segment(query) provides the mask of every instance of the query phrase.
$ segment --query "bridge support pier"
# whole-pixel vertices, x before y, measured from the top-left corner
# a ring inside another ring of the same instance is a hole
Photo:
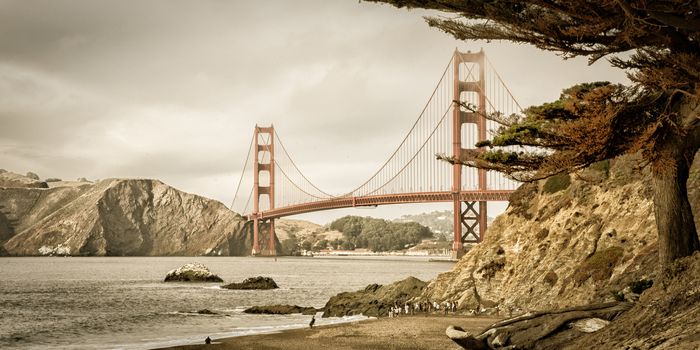
[[[251,254],[254,256],[259,255],[276,256],[276,239],[274,219],[270,218],[266,220],[260,218],[260,196],[267,195],[270,210],[275,208],[275,179],[274,175],[275,171],[274,150],[274,127],[260,127],[256,125],[254,135],[255,150],[254,161],[253,214],[253,245]],[[266,222],[269,229],[268,234],[267,250],[263,252],[260,243],[260,226]],[[260,172],[267,172],[269,182],[266,186],[260,184]]]
[[[274,219],[260,220],[262,219],[255,218],[253,221],[253,241],[252,256],[276,256],[276,241],[275,224]],[[267,232],[266,234],[267,242],[265,245],[265,249],[262,248],[261,243],[261,234],[260,229],[261,225],[263,228],[267,225]]]
[[[251,255],[255,256],[260,254],[261,251],[259,241],[259,229],[260,221],[258,218],[254,218],[256,219],[253,219],[253,239],[252,250]]]
[[[477,140],[482,141],[487,139],[486,126],[486,121],[485,68],[485,55],[483,50],[475,53],[468,52],[464,53],[455,50],[453,58],[453,108],[452,123],[452,158],[461,159],[463,152],[474,149],[464,148],[462,141],[462,128],[464,124],[476,124]],[[453,181],[452,185],[453,201],[453,207],[454,239],[452,253],[452,258],[459,259],[465,252],[464,243],[481,242],[487,227],[487,210],[485,201],[478,201],[478,211],[475,207],[477,202],[465,202],[466,208],[463,212],[460,194],[462,190],[462,164],[454,163],[453,168]],[[478,76],[472,81],[463,81],[460,75],[460,68],[463,63],[471,63],[478,66]],[[463,110],[461,104],[463,92],[476,94],[477,104],[475,110]],[[485,170],[477,169],[478,190],[487,191],[487,179]],[[467,229],[463,235],[463,228]],[[466,145],[471,148],[475,145]],[[475,238],[468,239],[470,235]]]
[[[460,233],[455,232],[453,247],[451,257],[454,259],[460,259],[466,252],[464,247],[464,243],[479,243],[483,240],[483,236],[487,228],[487,202],[483,201],[474,202],[464,201],[465,209],[462,209],[461,201],[458,213],[459,224],[462,229]],[[456,237],[458,233],[460,236]]]

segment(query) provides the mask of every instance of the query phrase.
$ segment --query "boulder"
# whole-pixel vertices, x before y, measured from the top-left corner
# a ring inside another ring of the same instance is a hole
[[[214,274],[205,266],[199,263],[190,263],[169,272],[166,276],[164,282],[223,282],[223,280],[218,276]]]
[[[405,279],[386,286],[375,284],[368,285],[365,289],[354,292],[344,292],[330,298],[324,308],[324,312],[323,317],[340,317],[348,315],[361,315],[378,317],[388,315],[389,311],[395,304],[402,307],[407,302],[421,294],[427,283],[413,277],[409,277]]]
[[[313,315],[318,311],[312,307],[305,307],[294,305],[266,305],[264,306],[255,306],[245,309],[243,313],[254,314],[271,314],[275,315],[282,314],[298,314],[300,313],[304,315]]]
[[[244,290],[261,290],[274,289],[279,288],[273,279],[268,277],[257,276],[245,279],[242,283],[232,283],[221,286],[221,288],[229,289]]]

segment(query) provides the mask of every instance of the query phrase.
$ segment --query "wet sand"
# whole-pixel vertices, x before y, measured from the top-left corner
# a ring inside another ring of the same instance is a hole
[[[173,347],[167,349],[187,350],[204,349],[259,349],[263,350],[282,349],[338,349],[342,350],[359,349],[363,350],[380,349],[462,349],[445,336],[445,329],[450,325],[457,325],[469,331],[477,332],[500,319],[492,317],[442,316],[430,316],[419,315],[394,318],[384,318],[357,322],[353,323],[284,331],[279,333],[246,336],[230,338],[216,339],[209,345],[205,345],[202,338],[202,344]]]

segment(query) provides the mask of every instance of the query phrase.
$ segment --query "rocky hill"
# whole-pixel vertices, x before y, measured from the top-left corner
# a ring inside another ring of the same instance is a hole
[[[442,274],[432,281],[423,293],[422,297],[437,301],[457,299],[462,309],[521,310],[543,309],[578,305],[607,299],[633,281],[655,278],[657,258],[657,237],[648,174],[634,168],[638,163],[635,159],[628,157],[608,162],[600,163],[578,174],[559,176],[537,183],[524,185],[512,196],[509,208],[490,225],[484,241],[468,252],[451,271]],[[700,217],[699,173],[700,159],[696,159],[688,186],[697,224]]]
[[[280,241],[287,239],[293,234],[299,241],[310,240],[332,240],[342,238],[342,233],[338,231],[328,229],[321,225],[305,220],[281,218],[275,221],[275,231],[277,236]]]
[[[33,173],[29,173],[25,176],[11,172],[7,171],[4,169],[0,169],[0,187],[12,187],[35,188],[49,188],[47,182],[41,180]]]
[[[118,256],[205,255],[248,255],[252,246],[251,228],[241,216],[231,211],[220,202],[180,191],[156,180],[136,180],[110,179],[92,183],[46,188],[33,188],[13,186],[7,178],[16,178],[15,174],[5,173],[0,174],[0,201],[0,254],[13,255],[83,255]],[[14,182],[22,184],[24,180]]]

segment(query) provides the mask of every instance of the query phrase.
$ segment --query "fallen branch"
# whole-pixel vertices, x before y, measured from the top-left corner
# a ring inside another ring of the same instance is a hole
[[[625,302],[613,302],[574,307],[557,310],[532,313],[505,320],[495,323],[478,335],[473,335],[456,326],[449,326],[446,331],[447,336],[465,349],[476,350],[485,350],[517,347],[519,349],[526,349],[534,347],[537,342],[550,337],[565,329],[568,324],[578,320],[592,318],[601,319],[609,321],[631,308],[632,304]]]

